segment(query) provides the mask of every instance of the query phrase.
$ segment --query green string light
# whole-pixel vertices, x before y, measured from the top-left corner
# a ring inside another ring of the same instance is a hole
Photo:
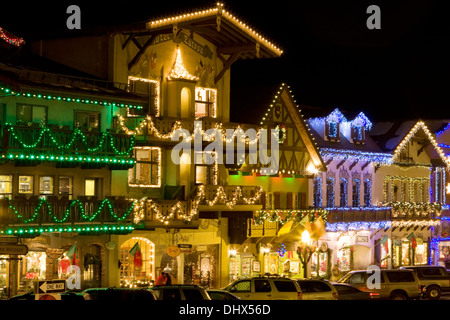
[[[94,100],[75,98],[70,97],[54,96],[48,95],[41,93],[36,94],[34,93],[20,92],[14,91],[8,88],[4,87],[0,87],[0,90],[8,94],[14,95],[18,97],[36,98],[41,99],[54,100],[68,102],[73,102],[86,104],[90,104],[101,105],[107,107],[118,107],[123,108],[140,109],[144,108],[140,105],[126,104]]]
[[[35,221],[44,205],[47,209],[47,213],[55,223],[63,223],[67,221],[70,216],[73,207],[77,206],[79,211],[81,212],[81,218],[85,221],[91,222],[96,219],[106,205],[107,210],[110,216],[112,216],[116,222],[120,222],[128,218],[134,208],[138,200],[134,200],[131,205],[125,212],[122,216],[119,216],[114,213],[114,208],[112,202],[108,199],[102,200],[97,210],[91,215],[87,215],[84,209],[83,204],[80,200],[75,200],[71,201],[64,215],[61,219],[57,218],[52,212],[51,204],[44,198],[40,198],[39,202],[34,211],[33,215],[29,219],[24,218],[12,204],[9,205],[9,207],[20,220],[24,223],[29,223]]]
[[[129,136],[130,143],[128,147],[125,151],[119,151],[115,144],[114,138],[109,132],[105,132],[101,134],[100,141],[97,147],[89,148],[86,134],[85,134],[78,128],[74,129],[71,139],[68,143],[64,144],[60,144],[57,139],[53,133],[49,128],[45,127],[39,129],[39,134],[37,140],[30,144],[25,143],[23,137],[19,137],[19,135],[16,131],[16,127],[10,124],[6,124],[5,126],[11,134],[12,138],[19,143],[22,148],[29,149],[33,149],[37,147],[45,137],[48,137],[47,141],[51,141],[54,147],[55,147],[59,150],[65,150],[71,148],[77,140],[77,136],[81,138],[79,139],[84,145],[86,150],[93,153],[103,149],[104,144],[108,139],[110,148],[113,150],[116,156],[129,156],[133,149],[135,144],[135,140],[134,136]]]
[[[0,235],[13,235],[25,237],[35,237],[42,233],[47,232],[63,232],[72,233],[74,232],[82,234],[114,233],[119,234],[127,234],[133,231],[134,227],[130,225],[118,225],[116,224],[112,225],[101,224],[97,225],[83,226],[78,225],[64,226],[40,226],[24,228],[25,227],[15,228],[9,228],[5,230],[0,230]]]

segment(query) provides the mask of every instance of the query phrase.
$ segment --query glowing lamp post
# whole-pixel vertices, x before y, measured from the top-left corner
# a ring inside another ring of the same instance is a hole
[[[308,230],[304,230],[301,236],[300,242],[300,246],[297,247],[297,253],[299,257],[302,264],[304,274],[304,278],[307,278],[307,266],[315,249],[314,247],[309,233]]]

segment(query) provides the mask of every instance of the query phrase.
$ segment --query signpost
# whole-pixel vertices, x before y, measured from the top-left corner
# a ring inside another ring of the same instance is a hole
[[[66,280],[45,280],[43,281],[39,281],[35,282],[35,300],[61,300],[59,293],[64,293],[66,290]]]

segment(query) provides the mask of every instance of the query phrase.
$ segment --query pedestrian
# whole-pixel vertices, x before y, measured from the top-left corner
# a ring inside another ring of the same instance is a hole
[[[335,282],[339,280],[340,278],[340,273],[338,265],[334,265],[331,271],[331,275],[330,280],[331,282]]]
[[[170,285],[172,284],[172,280],[170,275],[171,269],[168,267],[167,267],[163,270],[163,274],[164,272],[166,279],[166,281],[165,285]]]
[[[156,286],[161,285],[166,285],[167,279],[164,272],[161,272],[155,283]]]

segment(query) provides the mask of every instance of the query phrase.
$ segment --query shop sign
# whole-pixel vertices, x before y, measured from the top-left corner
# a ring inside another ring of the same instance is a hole
[[[180,252],[187,253],[193,252],[192,251],[192,244],[178,244],[177,246],[180,250]]]
[[[166,253],[171,257],[177,257],[181,252],[180,248],[176,246],[170,246],[166,248]]]
[[[26,245],[10,244],[0,244],[0,255],[26,255],[28,252],[28,248]]]
[[[115,249],[116,245],[116,243],[112,241],[108,241],[110,242],[106,242],[106,247],[108,250],[112,250]]]

